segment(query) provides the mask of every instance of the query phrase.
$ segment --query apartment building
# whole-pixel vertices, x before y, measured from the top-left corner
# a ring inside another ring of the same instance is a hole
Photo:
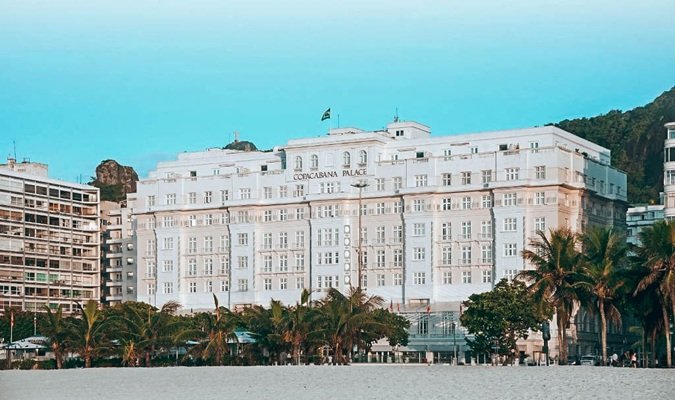
[[[26,161],[17,163],[14,159],[9,159],[8,163],[0,165],[0,313],[14,307],[26,310],[39,310],[45,305],[52,307],[63,306],[64,312],[72,312],[76,307],[75,302],[83,302],[91,299],[100,300],[99,221],[99,192],[97,188],[48,178],[48,166]]]
[[[123,302],[136,300],[136,256],[131,211],[127,206],[127,200],[119,202],[101,201],[101,226],[102,230],[101,251],[101,302],[106,305],[115,305]]]
[[[471,134],[431,136],[430,128],[417,122],[393,122],[382,130],[366,131],[355,128],[331,129],[326,136],[293,140],[270,151],[242,152],[218,148],[179,154],[176,161],[162,162],[139,183],[135,208],[138,261],[138,300],[159,306],[174,299],[190,310],[213,308],[213,293],[225,305],[233,308],[253,304],[268,304],[271,298],[294,304],[304,288],[313,291],[315,298],[330,287],[343,290],[359,284],[371,294],[378,294],[398,309],[412,310],[430,305],[433,310],[458,311],[459,303],[471,294],[490,290],[499,278],[512,278],[526,266],[520,254],[538,230],[567,226],[580,231],[591,225],[625,226],[626,196],[626,174],[612,167],[609,150],[552,126]]]

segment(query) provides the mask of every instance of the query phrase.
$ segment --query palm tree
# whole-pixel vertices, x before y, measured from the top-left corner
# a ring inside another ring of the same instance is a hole
[[[82,317],[74,321],[73,328],[74,334],[73,349],[79,352],[84,359],[85,363],[85,368],[90,368],[92,356],[97,355],[102,349],[102,341],[105,340],[106,323],[103,312],[99,309],[97,301],[89,300],[83,308],[78,302],[78,306],[82,313]]]
[[[284,324],[283,340],[291,345],[291,354],[297,365],[301,364],[300,355],[303,349],[306,355],[309,345],[312,329],[312,319],[313,315],[310,300],[310,292],[306,289],[302,292],[300,300],[295,306],[288,309],[286,315],[286,320]]]
[[[522,253],[524,259],[534,265],[534,269],[521,271],[518,277],[525,280],[542,307],[542,313],[547,305],[553,307],[556,313],[558,332],[559,360],[564,365],[567,361],[567,340],[566,329],[569,328],[570,318],[574,307],[579,301],[579,290],[574,284],[580,280],[578,269],[582,255],[577,250],[578,236],[566,227],[555,229],[549,230],[549,237],[542,231],[537,232],[538,238],[531,240],[529,244],[534,250],[525,249]]]
[[[220,306],[217,297],[213,295],[215,305],[215,309],[213,313],[208,312],[197,314],[196,319],[199,328],[181,332],[177,337],[178,341],[184,340],[188,338],[200,341],[190,352],[198,353],[203,360],[213,360],[214,363],[220,366],[224,365],[224,357],[228,352],[228,344],[237,340],[235,333],[237,322],[236,316],[226,308]]]
[[[627,251],[625,238],[610,228],[595,228],[586,232],[583,236],[583,258],[581,268],[582,280],[576,284],[589,294],[591,299],[589,303],[591,309],[595,308],[599,312],[601,324],[602,363],[606,366],[607,354],[607,318],[611,323],[621,324],[621,314],[616,303],[618,291],[625,283],[619,276],[619,271],[623,266]]]
[[[638,233],[640,245],[635,247],[636,260],[646,268],[645,275],[637,285],[634,295],[650,289],[657,292],[660,304],[663,329],[666,343],[666,359],[668,368],[672,367],[672,351],[670,333],[670,315],[675,316],[675,227],[674,223],[660,221]]]
[[[122,305],[123,313],[122,318],[124,329],[122,333],[128,343],[133,341],[134,345],[135,351],[143,355],[146,367],[150,367],[153,353],[157,350],[165,347],[173,343],[174,335],[180,326],[180,322],[174,321],[174,314],[180,308],[180,304],[174,301],[168,301],[159,311],[156,308],[143,303],[127,302]]]
[[[63,354],[67,349],[69,344],[71,332],[66,319],[63,317],[62,306],[58,305],[57,309],[53,312],[49,306],[45,305],[44,308],[46,312],[46,318],[40,320],[42,323],[40,329],[43,335],[49,339],[50,347],[55,356],[57,369],[62,369],[63,365]]]

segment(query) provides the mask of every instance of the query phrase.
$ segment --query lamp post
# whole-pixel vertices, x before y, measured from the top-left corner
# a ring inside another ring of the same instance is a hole
[[[458,365],[457,359],[457,355],[456,336],[456,329],[457,325],[453,320],[452,324],[453,336],[453,354],[454,352],[453,361],[452,365]]]
[[[358,279],[357,288],[361,291],[362,277],[362,263],[363,265],[362,249],[362,190],[369,185],[363,181],[356,183],[351,185],[351,186],[359,189],[358,216],[358,242],[357,279]]]

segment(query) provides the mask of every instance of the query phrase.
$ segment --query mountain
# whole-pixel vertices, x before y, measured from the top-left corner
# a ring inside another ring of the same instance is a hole
[[[125,199],[127,193],[136,193],[136,184],[139,179],[137,174],[133,168],[128,166],[122,166],[114,160],[103,160],[96,168],[96,177],[88,184],[100,188],[101,196],[101,200],[106,201],[113,201],[118,202]]]
[[[652,103],[626,111],[614,110],[602,115],[590,118],[583,118],[561,121],[553,125],[610,149],[612,153],[612,165],[626,172],[628,183],[628,201],[633,204],[646,203],[659,203],[659,192],[663,190],[663,151],[666,134],[664,123],[675,122],[675,86],[659,96]]]
[[[247,141],[242,141],[236,140],[223,147],[226,149],[233,150],[246,151],[244,152],[256,151],[258,150],[255,144],[251,142]]]

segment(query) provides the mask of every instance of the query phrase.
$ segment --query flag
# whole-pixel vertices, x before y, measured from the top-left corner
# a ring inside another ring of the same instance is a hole
[[[13,329],[14,325],[14,315],[13,311],[10,311],[10,328]]]
[[[426,313],[429,314],[430,314],[431,310],[430,305],[427,305],[426,309]]]
[[[390,303],[390,308],[389,306],[390,312],[393,312],[393,300],[391,300]]]
[[[400,303],[397,303],[397,312],[400,313]]]
[[[329,107],[323,114],[321,118],[321,121],[332,118],[331,117],[331,110]]]

